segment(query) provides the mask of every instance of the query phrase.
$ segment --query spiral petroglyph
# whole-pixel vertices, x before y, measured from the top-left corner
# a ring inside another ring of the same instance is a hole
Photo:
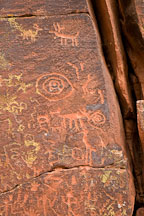
[[[64,98],[69,96],[72,91],[72,86],[70,82],[67,78],[62,75],[54,73],[52,74],[44,75],[38,78],[37,82],[36,83],[37,93],[49,100],[51,101],[55,101],[60,100]]]
[[[94,127],[95,127],[105,124],[106,118],[102,112],[101,110],[97,110],[97,111],[91,114],[89,118],[89,124]]]

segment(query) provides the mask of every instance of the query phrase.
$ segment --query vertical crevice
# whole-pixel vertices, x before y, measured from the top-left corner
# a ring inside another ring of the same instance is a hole
[[[135,177],[136,197],[134,216],[137,215],[144,215],[144,211],[143,210],[136,214],[136,210],[142,207],[144,207],[144,177],[143,172],[144,160],[142,147],[142,143],[141,143],[138,129],[137,112],[136,104],[138,100],[142,100],[143,98],[143,77],[144,79],[143,72],[143,60],[144,54],[143,50],[144,46],[144,42],[140,31],[138,19],[138,15],[136,11],[136,6],[137,2],[132,0],[126,1],[117,0],[117,5],[119,6],[119,10],[121,26],[122,31],[121,31],[123,42],[124,48],[125,46],[125,51],[127,55],[129,72],[129,79],[131,83],[134,105],[135,112],[133,113],[135,114],[134,119],[134,128],[135,128],[133,136],[133,141],[134,163],[133,161]]]
[[[102,43],[102,49],[104,57],[112,78],[117,96],[121,110],[122,115],[124,124],[126,138],[126,142],[129,148],[132,160],[133,174],[136,191],[136,195],[135,208],[133,215],[135,215],[138,208],[144,206],[143,199],[144,201],[144,193],[142,171],[142,166],[143,162],[141,145],[140,143],[137,124],[136,101],[142,98],[142,92],[141,85],[139,79],[136,75],[132,64],[127,52],[127,43],[129,43],[121,27],[120,19],[122,21],[122,17],[120,12],[119,5],[117,1],[109,1],[105,0],[103,1],[91,0],[91,4],[93,8],[95,18],[96,18],[99,31]],[[107,6],[107,2],[109,5],[109,2],[116,2],[112,5],[114,3],[110,3],[112,7],[112,19],[114,18],[113,15],[117,17],[117,22],[113,20],[115,24],[115,29],[111,29],[113,28],[111,21],[108,16],[111,12]],[[124,92],[124,86],[121,86],[121,82],[118,80],[120,79],[119,75],[122,71],[126,74],[122,74],[127,90],[128,91]],[[123,65],[123,67],[118,69],[119,65],[118,59],[120,56]],[[119,43],[120,49],[117,51],[118,48],[116,43]],[[124,53],[120,53],[124,58],[119,55],[118,51]],[[116,29],[116,34],[114,32]],[[127,97],[124,96],[127,94]]]

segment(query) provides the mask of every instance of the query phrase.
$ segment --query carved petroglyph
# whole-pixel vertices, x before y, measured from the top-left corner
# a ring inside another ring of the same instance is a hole
[[[79,32],[77,32],[77,33],[73,35],[65,33],[64,34],[62,30],[65,30],[65,27],[63,26],[61,27],[59,23],[55,23],[53,24],[54,30],[49,31],[49,33],[54,34],[55,34],[55,35],[54,39],[59,38],[61,39],[61,45],[66,45],[64,46],[68,45],[68,40],[71,41],[72,46],[78,46],[78,40]]]
[[[20,81],[22,77],[22,73],[18,75],[13,74],[9,74],[7,79],[3,79],[7,87],[11,87],[16,86],[20,84]]]
[[[14,128],[12,122],[10,118],[9,120],[8,116],[6,119],[0,120],[0,125],[3,130],[5,128],[6,131],[4,133],[8,135],[11,134],[12,136]],[[2,135],[1,133],[1,137],[2,139]]]
[[[66,129],[73,129],[77,131],[78,131],[82,130],[82,126],[84,121],[86,121],[93,127],[97,128],[101,126],[106,123],[106,118],[102,112],[101,110],[93,110],[89,112],[83,107],[74,112],[70,111],[64,113],[61,108],[55,112],[49,111],[51,112],[47,115],[39,116],[37,120],[38,120],[40,127],[41,128],[45,129],[51,127],[51,118],[56,119],[60,118],[61,120],[61,127],[63,127]],[[72,85],[68,79],[63,75],[53,73],[50,74],[41,76],[37,80],[36,85],[37,93],[44,97],[50,101],[55,101],[62,100],[67,97],[71,96],[72,92],[75,91]],[[82,87],[84,93],[82,97],[86,98],[90,96],[96,96],[94,101],[97,105],[97,103],[104,104],[104,97],[103,90],[99,89],[98,86],[98,81],[95,81],[95,77],[88,75],[88,79],[85,82]],[[80,78],[79,67],[74,64],[70,62],[66,62],[70,67],[74,68],[76,76],[76,81],[78,81],[78,83]],[[83,72],[84,69],[84,64],[80,62],[80,67]],[[73,102],[71,107],[75,106]]]
[[[34,24],[33,27],[35,30],[30,30],[32,29],[26,30],[24,29],[22,25],[17,22],[16,23],[16,18],[9,18],[8,21],[9,22],[11,27],[17,30],[21,33],[20,35],[22,36],[23,40],[29,40],[29,39],[33,42],[37,41],[36,40],[36,38],[39,32],[39,31],[43,30],[36,24]]]
[[[41,96],[47,100],[44,106],[39,101],[39,97],[35,100],[30,101],[35,105],[33,111],[31,114],[31,121],[29,121],[28,128],[31,130],[37,131],[40,134],[43,141],[48,143],[50,147],[47,149],[45,154],[48,155],[50,163],[58,160],[66,163],[68,156],[73,158],[75,160],[83,160],[87,163],[92,165],[93,161],[92,155],[96,154],[96,147],[98,144],[100,148],[105,148],[104,142],[102,137],[105,133],[106,116],[103,110],[105,101],[104,94],[104,90],[100,89],[100,85],[99,81],[96,76],[88,74],[84,76],[85,65],[82,62],[79,64],[71,62],[66,62],[68,70],[64,71],[65,75],[67,73],[70,80],[64,75],[59,73],[48,73],[41,76],[37,78],[36,85],[36,92]],[[80,143],[82,141],[83,149],[81,152],[77,147],[77,143],[72,147],[66,144],[66,139],[67,134],[78,134]],[[92,144],[89,137],[92,130],[92,134],[95,130],[96,143],[97,145]],[[80,101],[74,99],[80,94]],[[70,83],[72,78],[74,78],[75,83]],[[68,71],[71,71],[72,76],[69,75]],[[83,80],[81,81],[80,77],[83,77]],[[67,109],[65,108],[65,104],[67,104]],[[57,146],[59,142],[61,145]],[[91,108],[87,108],[88,105]]]
[[[76,160],[83,160],[87,163],[92,165],[93,161],[92,156],[93,152],[96,152],[97,145],[93,145],[89,139],[88,136],[91,127],[95,129],[96,142],[101,148],[105,147],[103,139],[103,127],[106,122],[106,118],[101,110],[92,111],[88,112],[85,110],[74,112],[69,113],[70,110],[64,113],[62,109],[55,111],[49,110],[48,107],[43,110],[40,106],[32,115],[33,121],[38,126],[37,131],[42,134],[42,139],[50,143],[51,149],[46,150],[46,154],[49,154],[49,159],[54,161],[54,151],[57,156],[61,162],[66,162],[67,156],[71,157]],[[74,134],[80,134],[81,138],[80,139],[84,146],[82,151],[74,147],[74,149],[66,145],[65,138],[67,133]],[[61,147],[57,149],[56,144],[59,140],[61,144],[64,148]]]
[[[22,80],[22,73],[18,75],[10,74],[9,74],[7,79],[3,79],[3,82],[5,82],[5,85],[8,87],[18,87],[17,90],[18,91],[22,90],[25,94],[26,92],[26,90],[33,85],[29,83],[29,84],[24,83]]]
[[[96,96],[97,94],[97,100],[96,98],[95,103],[100,102],[100,104],[104,104],[104,97],[103,90],[102,90],[97,87],[99,83],[95,79],[94,80],[92,76],[88,75],[88,76],[87,80],[83,86],[82,85],[83,91],[85,96],[89,95]]]
[[[8,164],[12,164],[10,165],[13,166],[13,170],[15,170],[14,164],[18,167],[20,168],[27,165],[29,167],[31,167],[37,158],[37,153],[39,152],[40,148],[40,144],[34,140],[34,139],[33,135],[29,135],[27,134],[24,139],[24,143],[19,143],[15,142],[11,144],[4,146],[5,154],[6,155]]]
[[[0,111],[7,111],[11,113],[18,114],[22,113],[23,110],[27,109],[27,104],[26,104],[23,102],[18,102],[16,101],[17,97],[18,96],[12,96],[7,94],[5,95],[0,95]]]
[[[74,68],[76,73],[76,74],[78,81],[80,77],[79,76],[79,70],[77,66],[69,62],[67,64]],[[83,66],[81,69],[83,70]]]
[[[73,87],[70,81],[63,75],[55,73],[53,73],[49,74],[43,75],[38,78],[36,82],[36,91],[37,93],[51,101],[55,101],[63,99],[70,96],[73,90]],[[70,62],[67,62],[67,66],[68,65],[72,68],[74,68],[76,76],[77,81],[79,81],[80,77],[80,72],[78,66]],[[81,72],[82,71],[84,70],[84,63],[80,63]]]
[[[0,68],[5,70],[9,68],[10,66],[10,64],[7,60],[4,54],[5,53],[0,52]]]
[[[72,90],[72,85],[68,79],[62,75],[54,73],[53,74],[43,75],[37,79],[36,85],[37,93],[49,100],[51,101],[55,101],[60,100],[67,97],[71,94]]]
[[[62,128],[61,127],[66,129],[67,130],[73,130],[79,132],[79,131],[83,131],[86,127],[86,122],[91,126],[98,129],[98,130],[102,130],[100,129],[106,122],[106,118],[104,114],[103,114],[101,110],[97,110],[93,112],[90,112],[90,113],[80,109],[79,111],[71,113],[65,113],[65,114],[60,111],[54,112],[50,112],[49,114],[45,114],[39,115],[37,118],[38,123],[39,121],[39,125],[41,129],[41,130],[48,131],[48,128],[52,128],[52,124],[51,122],[52,120],[56,122],[57,122],[59,121],[59,125],[56,127]]]
[[[26,172],[23,172],[24,167],[26,168],[26,165],[21,156],[22,152],[22,148],[21,144],[15,143],[14,143],[4,146],[4,150],[5,154],[4,157],[6,158],[4,166],[5,170],[7,170],[9,175],[10,179],[13,179],[22,180],[24,176],[24,178],[25,178],[27,171],[27,169]],[[3,179],[0,179],[1,180],[3,180],[3,185],[1,185],[0,190],[3,186],[6,187],[11,188],[11,182],[7,181],[9,180],[4,177],[6,176],[0,176]]]
[[[62,117],[62,127],[66,128],[64,129],[68,129],[72,130],[73,129],[77,131],[81,131],[83,127],[83,119],[86,117],[81,114],[83,113],[78,112],[80,113],[76,112],[78,113],[63,114],[59,114],[60,117]]]
[[[18,127],[17,131],[19,132],[23,132],[25,128],[26,127],[22,124],[21,123]]]
[[[93,127],[94,127],[98,128],[99,126],[104,125],[106,121],[106,117],[105,116],[102,112],[101,110],[96,110],[95,112],[87,113],[85,111],[84,115],[87,116],[89,124]]]
[[[19,143],[15,142],[4,146],[5,158],[6,158],[5,165],[8,167],[9,171],[13,171],[8,174],[11,174],[15,176],[12,176],[12,179],[16,177],[19,180],[23,178],[24,172],[22,175],[21,170],[24,168],[25,164],[21,157],[22,151],[21,152],[22,145]]]
[[[104,104],[104,98],[103,91],[101,89],[97,89],[97,92],[99,96],[101,103],[102,104]]]
[[[61,115],[59,115],[63,117],[63,119],[62,124],[64,128],[75,129],[73,130],[79,131],[83,130],[85,128],[84,123],[87,122],[93,127],[98,129],[103,125],[104,125],[106,121],[106,117],[104,115],[101,110],[98,110],[94,112],[90,113],[85,112],[81,110],[79,112],[70,114]]]
[[[125,196],[125,192],[127,194],[128,190],[127,185],[125,181],[125,173],[120,174],[118,175],[116,170],[112,170],[109,180],[105,185],[101,180],[101,177],[104,173],[103,169],[94,170],[94,169],[87,167],[81,167],[77,170],[70,169],[66,172],[60,170],[51,174],[47,173],[31,180],[24,184],[22,184],[15,188],[14,192],[9,190],[7,193],[1,194],[0,205],[0,209],[1,215],[7,216],[8,215],[12,215],[37,216],[44,215],[52,216],[61,215],[61,210],[63,213],[63,215],[71,216],[78,215],[87,215],[91,216],[98,215],[108,216],[121,215],[123,216],[130,215],[127,210],[127,206],[129,205],[129,197]],[[119,190],[122,189],[124,192],[122,193],[118,193],[115,185],[119,185]],[[113,191],[109,190],[113,185]],[[105,197],[105,202],[103,202],[103,197]],[[120,187],[121,183],[123,186],[123,188]],[[102,206],[105,208],[100,208]]]
[[[84,63],[82,62],[80,62],[81,71],[84,71]]]
[[[21,92],[26,93],[27,89],[33,85],[31,84],[26,84],[26,83],[22,81],[22,74],[17,75],[13,74],[9,74],[7,79],[6,77],[5,79],[1,77],[2,86],[5,90],[6,93],[1,95],[0,96],[0,113],[4,112],[2,111],[7,111],[14,114],[21,114],[23,110],[25,110],[27,109],[27,105],[26,103],[22,101],[23,102],[18,102],[18,97],[17,92],[23,91]],[[9,93],[11,90],[12,92],[14,88],[14,93],[12,94]]]
[[[37,158],[37,154],[40,149],[40,144],[37,142],[35,142],[33,135],[26,135],[25,139],[24,144],[28,149],[25,154],[24,152],[23,155],[23,160],[26,162],[27,166],[31,167],[34,162]]]
[[[48,133],[48,130],[51,125],[50,124],[50,116],[47,114],[41,114],[37,116],[38,126],[39,124],[40,131],[44,131],[44,132]]]

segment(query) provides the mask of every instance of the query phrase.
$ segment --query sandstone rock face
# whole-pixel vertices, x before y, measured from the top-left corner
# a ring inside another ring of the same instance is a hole
[[[67,1],[61,0],[54,1],[52,0],[22,0],[16,1],[18,0],[9,1],[11,0],[4,1],[6,0],[1,0],[0,9],[0,11],[1,17],[5,16],[19,16],[38,15],[42,16],[41,15],[47,16],[45,15],[51,15],[77,13],[88,12],[88,7],[85,1],[83,0],[78,0],[80,1],[75,0],[71,0]]]
[[[125,43],[127,50],[130,62],[132,69],[131,69],[133,74],[129,76],[132,78],[132,84],[133,82],[135,96],[138,101],[144,99],[144,76],[143,72],[144,64],[144,36],[143,29],[144,9],[143,11],[144,5],[144,1],[142,0],[135,0],[125,1],[119,0],[120,13],[121,17],[121,21],[124,35]],[[144,174],[142,175],[144,172],[144,159],[142,151],[143,147],[143,137],[142,130],[140,122],[140,117],[142,121],[142,111],[140,107],[141,107],[142,103],[138,102],[137,106],[138,126],[140,139],[141,141],[139,145],[138,138],[133,143],[135,148],[133,152],[136,152],[136,154],[134,153],[135,157],[134,164],[137,164],[136,172],[139,179],[138,188],[139,186],[138,198],[136,199],[138,199],[140,203],[144,203]],[[135,117],[135,123],[137,119]],[[137,143],[136,146],[134,143]],[[135,103],[136,105],[136,100]]]
[[[135,0],[125,1],[119,0],[120,10],[121,8],[122,20],[123,28],[127,41],[127,50],[135,73],[138,78],[141,85],[142,91],[142,95],[139,95],[139,98],[136,99],[143,99],[144,91],[144,78],[143,74],[144,60],[143,62],[144,54],[144,36],[143,32],[144,32],[143,26],[144,12],[143,8],[144,6],[144,1],[142,0]]]
[[[99,27],[101,32],[101,34],[103,41],[103,46],[105,51],[105,55],[108,65],[109,63],[109,68],[112,74],[112,77],[115,83],[115,86],[120,99],[120,102],[122,109],[124,117],[125,118],[129,117],[133,111],[133,106],[131,92],[129,87],[128,72],[128,68],[127,61],[123,44],[121,36],[120,27],[118,6],[115,0],[105,0],[101,1],[95,1],[95,6],[97,14],[97,18],[99,23]]]
[[[111,169],[99,169],[87,167],[75,168],[68,170],[58,170],[48,174],[44,174],[39,177],[21,185],[15,189],[1,196],[1,213],[5,215],[29,215],[33,216],[38,215],[48,215],[52,216],[63,215],[80,215],[84,216],[91,215],[132,215],[130,201],[127,197],[131,196],[127,183],[127,174],[125,170]]]
[[[1,136],[0,143],[0,211],[1,215],[47,215],[51,216],[60,215],[132,215],[135,196],[132,176],[125,144],[125,139],[121,115],[111,78],[102,53],[98,30],[92,16],[86,13],[77,13],[89,10],[91,15],[90,5],[83,1],[78,4],[74,1],[59,1],[58,5],[50,1],[30,1],[26,4],[22,1],[12,3],[3,1],[1,5],[0,34],[1,39],[0,68],[0,132]],[[9,17],[10,13],[17,16],[31,13],[38,16]]]
[[[138,21],[139,28],[143,38],[144,38],[144,1],[142,0],[135,0],[135,4],[136,10]]]
[[[142,147],[143,153],[144,151],[144,134],[143,136],[144,132],[144,100],[140,100],[138,101],[137,102],[137,114],[138,126],[139,134],[141,141]]]
[[[137,210],[136,216],[140,216],[144,215],[144,208],[141,208]]]

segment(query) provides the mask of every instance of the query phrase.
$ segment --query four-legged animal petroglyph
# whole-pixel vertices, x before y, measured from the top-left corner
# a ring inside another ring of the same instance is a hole
[[[53,120],[54,118],[56,119],[59,117],[61,120],[61,127],[69,130],[73,130],[78,132],[79,131],[83,131],[86,127],[86,122],[91,126],[94,128],[99,129],[97,130],[102,130],[101,127],[102,126],[106,123],[106,118],[102,111],[101,110],[97,110],[89,113],[81,109],[74,113],[73,112],[69,113],[64,113],[66,114],[56,111],[58,112],[50,112],[50,116],[51,116]],[[45,122],[44,121],[44,116],[41,116],[40,119],[42,119],[41,126],[44,123],[47,123],[47,125],[50,124],[50,119],[46,118],[45,117]],[[50,125],[49,125],[50,127],[52,126]],[[54,116],[55,114],[55,118]]]
[[[12,18],[8,19],[9,22],[11,27],[17,30],[21,33],[21,35],[23,38],[23,40],[29,40],[29,39],[33,42],[35,42],[36,38],[38,34],[38,32],[42,30],[37,24],[34,24],[33,27],[35,30],[30,30],[32,29],[26,30],[24,29],[22,25],[17,22],[16,23],[16,18]]]
[[[63,33],[62,30],[65,30],[65,27],[62,26],[62,28],[59,23],[55,23],[53,24],[54,30],[49,31],[49,33],[54,34],[55,34],[55,35],[54,39],[59,38],[61,39],[61,45],[66,45],[68,44],[68,40],[70,40],[72,44],[72,46],[78,46],[78,40],[79,32],[75,33],[77,34],[70,35],[72,34]]]

